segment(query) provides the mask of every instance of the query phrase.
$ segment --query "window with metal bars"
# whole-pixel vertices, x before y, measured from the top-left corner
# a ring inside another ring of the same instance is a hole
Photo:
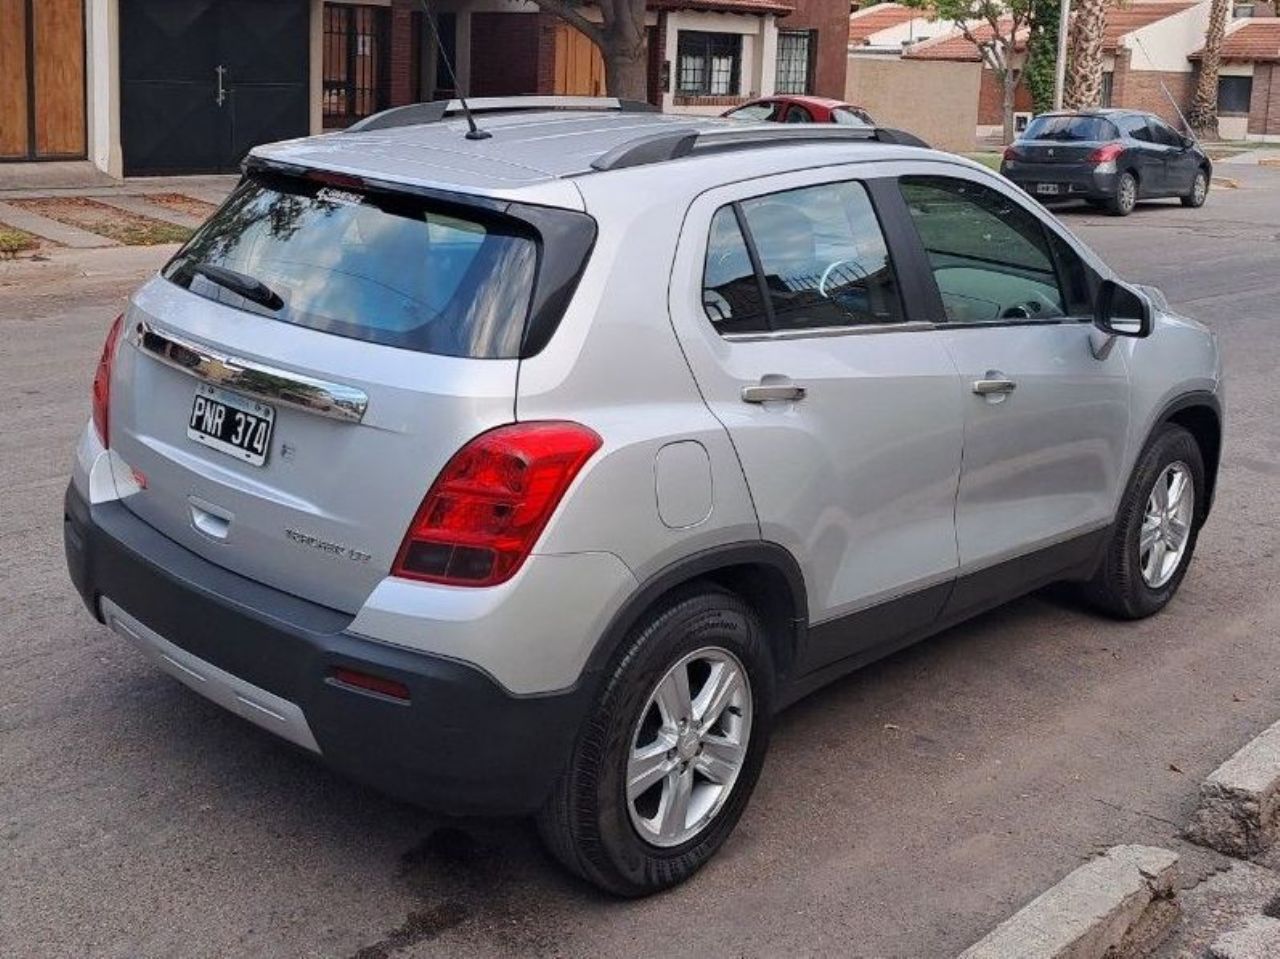
[[[322,107],[324,126],[342,127],[385,108],[388,102],[389,78],[387,48],[388,8],[363,5],[326,4],[324,10],[323,81]]]
[[[815,31],[803,30],[780,30],[778,34],[776,76],[775,84],[776,92],[780,94],[807,94],[812,92],[812,70],[813,64],[812,51],[816,45],[814,35]]]
[[[738,93],[741,58],[741,34],[680,31],[678,36],[677,55],[677,93],[682,95],[703,96],[734,95]]]

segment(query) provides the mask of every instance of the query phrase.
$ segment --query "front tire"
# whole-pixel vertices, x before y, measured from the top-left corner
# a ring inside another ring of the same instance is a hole
[[[605,890],[623,896],[644,896],[680,883],[701,868],[728,838],[749,801],[767,751],[773,706],[774,672],[764,628],[755,612],[737,596],[709,586],[679,594],[639,624],[586,721],[567,768],[538,817],[538,828],[547,847],[568,869]]]
[[[1182,205],[1189,208],[1199,208],[1205,204],[1209,187],[1208,177],[1204,170],[1199,170],[1196,174],[1189,193],[1180,198]]]
[[[1116,182],[1115,193],[1109,201],[1107,207],[1111,214],[1117,216],[1128,216],[1136,206],[1138,194],[1138,182],[1132,173],[1126,171],[1119,175]]]
[[[1190,432],[1175,424],[1164,424],[1142,454],[1123,497],[1105,557],[1086,589],[1086,596],[1101,610],[1120,619],[1140,619],[1162,610],[1177,591],[1191,561],[1207,501],[1203,460],[1198,444]]]

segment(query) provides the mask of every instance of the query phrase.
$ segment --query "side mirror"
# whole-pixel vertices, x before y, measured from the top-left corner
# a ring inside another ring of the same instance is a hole
[[[1145,338],[1152,332],[1154,308],[1150,300],[1141,292],[1128,285],[1109,279],[1103,281],[1099,290],[1094,322],[1096,327],[1109,335]]]
[[[1185,149],[1190,149],[1196,145],[1196,141],[1190,137],[1182,136],[1181,139],[1182,147]]]

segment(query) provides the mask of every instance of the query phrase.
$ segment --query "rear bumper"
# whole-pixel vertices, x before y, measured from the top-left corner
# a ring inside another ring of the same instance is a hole
[[[346,633],[351,617],[270,588],[212,564],[161,535],[116,501],[91,505],[71,486],[65,499],[64,540],[70,577],[92,614],[138,644],[152,661],[207,697],[321,757],[336,770],[398,798],[454,814],[524,814],[539,808],[566,762],[591,697],[586,683],[555,695],[513,696],[482,671],[455,660],[390,646]],[[353,668],[403,683],[411,692],[408,703],[340,684],[332,676],[335,667]]]
[[[1098,173],[1085,166],[1015,162],[1002,164],[1001,172],[1010,180],[1038,199],[1049,201],[1071,199],[1109,199],[1115,195],[1117,172]],[[1060,189],[1057,194],[1042,194],[1037,191],[1040,184],[1054,184]]]

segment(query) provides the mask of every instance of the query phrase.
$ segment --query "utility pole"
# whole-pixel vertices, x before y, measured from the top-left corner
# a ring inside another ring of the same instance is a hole
[[[1070,17],[1070,0],[1061,0],[1060,18],[1054,92],[1054,110],[1061,110],[1063,103]]]

